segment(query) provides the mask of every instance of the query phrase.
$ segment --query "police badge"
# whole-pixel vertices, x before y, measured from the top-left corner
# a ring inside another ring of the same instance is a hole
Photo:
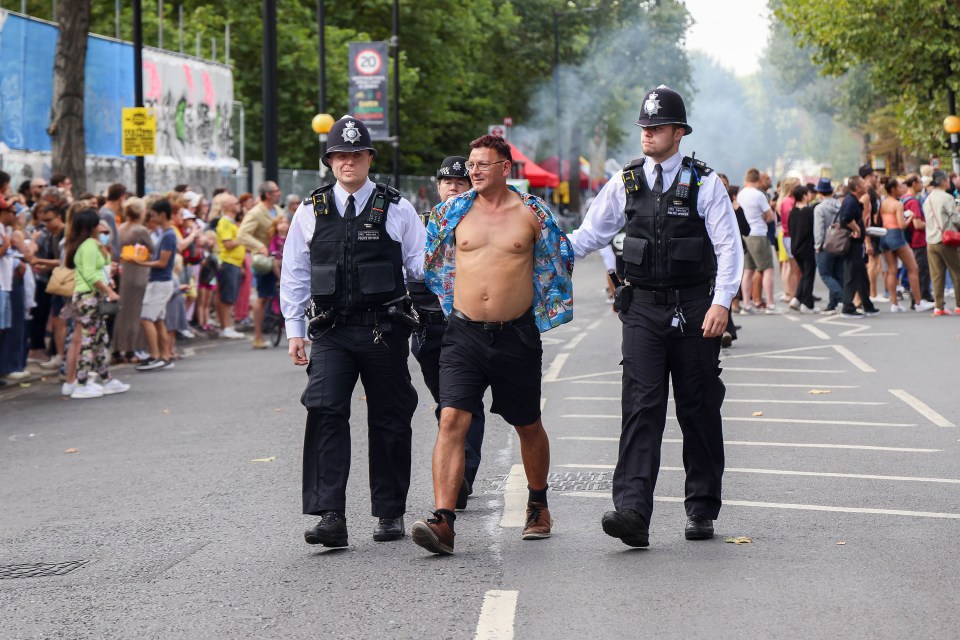
[[[361,133],[359,129],[356,128],[356,124],[352,121],[348,121],[345,126],[342,132],[342,137],[344,141],[353,144],[359,141]]]
[[[644,103],[643,110],[649,116],[657,115],[660,108],[660,102],[658,99],[658,95],[655,91],[650,93]]]
[[[453,170],[459,172],[462,170],[462,166],[460,162],[456,161],[452,166]]]

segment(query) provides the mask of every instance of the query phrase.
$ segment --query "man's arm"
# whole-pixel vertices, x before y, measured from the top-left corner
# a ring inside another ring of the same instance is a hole
[[[247,247],[249,253],[256,253],[267,254],[269,249],[259,240],[254,235],[258,226],[258,219],[262,208],[259,203],[245,215],[243,220],[240,224],[237,238],[240,243]],[[233,247],[226,247],[229,249]]]
[[[591,205],[580,227],[568,235],[576,258],[581,258],[608,245],[613,238],[626,224],[624,209],[626,205],[626,196],[621,172],[617,172],[603,187]]]

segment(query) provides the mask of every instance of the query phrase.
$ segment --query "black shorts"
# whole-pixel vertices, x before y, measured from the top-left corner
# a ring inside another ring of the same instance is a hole
[[[218,272],[217,277],[218,286],[219,290],[220,302],[224,304],[235,304],[239,296],[239,292],[243,277],[243,270],[238,266],[227,263],[222,263]]]
[[[532,312],[523,317],[495,328],[461,318],[454,314],[449,315],[449,324],[441,342],[439,408],[450,407],[473,413],[479,405],[488,386],[492,389],[493,402],[491,410],[513,426],[524,426],[535,423],[540,417],[542,349],[539,331]]]

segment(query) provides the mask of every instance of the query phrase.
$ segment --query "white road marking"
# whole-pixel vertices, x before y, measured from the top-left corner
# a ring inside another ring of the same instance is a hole
[[[603,317],[601,317],[596,320],[589,325],[587,326],[586,331],[590,331],[597,328],[602,322],[603,321]]]
[[[616,375],[621,375],[623,370],[617,370],[613,371],[601,372],[571,376],[563,378],[557,378],[554,380],[549,380],[554,382],[559,381],[573,381],[603,376]],[[565,361],[568,354],[558,354],[557,358],[563,357]]]
[[[790,355],[764,355],[758,357],[765,359],[776,359],[799,360],[827,360],[830,358],[826,356],[812,356]]]
[[[828,374],[847,373],[843,370],[823,369],[799,369],[791,368],[787,369],[767,368],[745,367],[726,367],[722,367],[724,372],[734,371],[743,372],[795,373],[815,373]]]
[[[801,347],[782,349],[753,353],[743,353],[727,356],[724,360],[749,358],[767,355],[771,355],[791,353],[829,348],[828,344],[819,346],[805,347]]]
[[[513,640],[514,634],[515,616],[518,598],[518,590],[489,590],[485,594],[480,613],[475,636],[475,640]]]
[[[924,477],[875,475],[867,474],[856,474],[829,472],[814,472],[768,469],[726,467],[723,472],[730,473],[818,477],[876,480],[912,482],[921,482],[955,484],[960,484],[960,479]],[[599,469],[610,470],[614,469],[616,465],[600,464],[563,464],[557,466],[565,468]],[[683,472],[684,467],[662,466],[658,469],[662,471]]]
[[[801,424],[856,426],[901,427],[917,427],[916,423],[893,423],[858,421],[781,418],[751,417],[737,417],[723,416],[723,422],[755,422]],[[565,418],[588,419],[615,419],[619,420],[623,417],[619,414],[567,414],[560,417]],[[667,416],[667,419],[676,420],[676,416]]]
[[[553,382],[557,381],[560,372],[566,361],[569,357],[569,354],[565,353],[561,353],[556,355],[543,379],[543,382]]]
[[[787,320],[793,322],[799,322],[800,320],[801,319],[788,314],[783,314],[780,316]]]
[[[850,350],[840,345],[832,345],[834,350],[863,372],[874,373],[877,371],[867,364]]]
[[[955,427],[956,425],[917,398],[902,389],[890,389],[889,392],[906,403],[926,418],[935,425],[941,427]]]
[[[759,399],[734,399],[728,398],[724,400],[724,404],[731,403],[760,404],[790,404],[813,405],[845,405],[868,406],[886,405],[888,403],[883,402],[867,401],[844,401],[822,400],[781,400]],[[607,396],[572,396],[564,399],[567,400],[592,401],[622,401],[620,396],[611,397]],[[668,402],[676,402],[672,396],[668,398]]]
[[[960,519],[960,513],[927,512],[917,511],[831,506],[823,505],[778,503],[723,499],[723,506],[738,506],[795,510],[886,515],[897,515],[915,517],[947,519]],[[609,492],[564,492],[564,496],[573,497],[610,499]],[[683,503],[685,499],[678,497],[654,497],[655,502]]]
[[[914,453],[938,453],[944,451],[940,449],[889,447],[866,445],[847,445],[841,444],[807,443],[725,440],[723,445],[740,446],[756,446],[802,448],[835,449],[843,449],[877,451],[884,451]],[[620,437],[586,436],[570,436],[566,437],[559,437],[559,440],[593,441],[604,442],[619,442]],[[683,440],[679,438],[664,438],[661,442],[681,444]]]
[[[723,382],[726,387],[736,386],[745,387],[796,388],[807,388],[836,389],[858,389],[859,385],[850,385],[812,384],[796,384],[788,383],[782,384],[760,383],[749,383]]]
[[[811,324],[803,324],[802,327],[807,330],[815,336],[823,340],[829,340],[830,336],[825,332]]]
[[[587,331],[583,331],[578,334],[571,339],[563,348],[565,350],[571,350],[576,348],[579,344],[587,335]]]
[[[540,411],[543,412],[547,399],[543,397],[542,397],[540,401]]]
[[[504,507],[500,525],[504,528],[519,528],[525,526],[526,507],[528,496],[527,481],[522,463],[512,466],[504,486]]]

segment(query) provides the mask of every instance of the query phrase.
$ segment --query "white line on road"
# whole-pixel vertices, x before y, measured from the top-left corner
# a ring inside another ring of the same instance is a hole
[[[814,405],[841,405],[872,406],[885,405],[888,404],[884,402],[866,401],[843,401],[821,400],[781,400],[759,399],[737,399],[725,398],[724,404],[732,403],[761,404],[791,404]],[[565,400],[592,401],[612,401],[621,402],[621,396],[612,397],[590,396],[573,396],[565,398]],[[672,396],[668,398],[668,402],[676,402]]]
[[[569,356],[567,353],[561,353],[556,355],[543,379],[544,382],[554,382],[558,380],[558,377],[561,370]]]
[[[480,613],[475,636],[475,640],[512,640],[514,636],[514,626],[518,595],[518,590],[489,590],[485,594]]]
[[[783,314],[782,317],[787,320],[792,322],[796,322],[800,321],[800,319],[796,317],[794,317],[788,314]]]
[[[738,386],[742,387],[799,388],[842,389],[858,389],[859,385],[850,385],[812,384],[794,384],[790,383],[782,384],[760,383],[751,383],[723,382],[726,387]]]
[[[577,375],[561,378],[557,378],[549,381],[553,382],[563,382],[574,381],[603,376],[618,375],[622,375],[622,370],[618,370]],[[566,361],[566,357],[570,354],[558,354],[558,358],[562,356]],[[545,377],[544,381],[548,382]]]
[[[889,392],[906,403],[930,421],[935,425],[941,427],[955,427],[956,425],[917,398],[902,389],[890,389]]]
[[[579,344],[587,335],[587,331],[583,331],[578,334],[571,339],[563,348],[565,350],[571,350],[576,348]]]
[[[759,372],[782,373],[819,373],[828,374],[845,373],[845,370],[821,369],[799,369],[791,368],[787,369],[771,368],[741,367],[723,367],[724,372],[734,371],[743,372]]]
[[[960,479],[925,477],[838,473],[834,472],[814,472],[787,470],[726,467],[724,473],[736,473],[770,475],[817,477],[912,482],[921,482],[955,484],[960,484]],[[602,464],[562,464],[557,466],[565,468],[604,469],[614,469],[616,465]],[[660,466],[660,471],[683,472],[684,467]]]
[[[877,371],[867,364],[850,350],[840,345],[832,345],[835,350],[838,353],[849,361],[861,371],[869,373],[874,373]]]
[[[799,360],[827,360],[830,358],[826,356],[812,356],[790,355],[762,355],[764,356],[757,356],[764,359],[776,359]]]
[[[528,495],[526,475],[522,464],[512,465],[504,486],[504,508],[500,526],[506,528],[510,527],[515,528],[525,526],[525,514]]]
[[[603,321],[603,317],[601,317],[596,320],[590,324],[586,327],[586,330],[589,331],[596,329],[602,322]]]
[[[947,519],[960,519],[960,513],[948,513],[882,509],[803,504],[777,503],[723,499],[723,506],[739,506],[796,510],[887,515],[897,515],[915,517]],[[574,497],[610,499],[609,492],[564,492],[564,496]],[[665,497],[654,497],[654,501],[659,502],[682,503],[684,498],[663,496]]]
[[[823,340],[829,340],[830,336],[825,332],[811,324],[803,324],[802,327],[807,330],[815,336]]]
[[[818,346],[799,347],[752,353],[742,353],[733,355],[729,355],[724,358],[725,360],[736,359],[749,358],[767,355],[772,355],[824,349],[830,347],[827,345],[820,345]]]
[[[801,424],[856,426],[899,427],[917,427],[916,423],[893,423],[858,421],[804,419],[784,418],[746,417],[735,417],[723,416],[723,422],[755,422]],[[588,419],[615,419],[619,420],[623,417],[619,414],[567,414],[560,417],[565,418]],[[676,420],[676,416],[667,416],[667,419]]]
[[[802,448],[835,449],[843,449],[916,453],[938,453],[944,451],[940,449],[889,447],[866,445],[847,445],[841,444],[807,443],[725,440],[723,445],[740,446],[756,446]],[[559,437],[560,440],[593,441],[606,442],[619,442],[620,437],[586,436]],[[664,438],[662,442],[681,444],[684,440],[677,438]]]
[[[543,397],[542,397],[540,401],[540,411],[543,412],[547,399]]]

